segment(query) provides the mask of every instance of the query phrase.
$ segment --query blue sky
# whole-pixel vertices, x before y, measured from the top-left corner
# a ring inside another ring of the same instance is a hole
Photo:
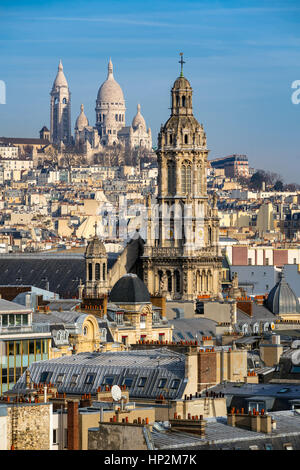
[[[152,131],[155,146],[159,127],[169,117],[170,89],[179,72],[179,52],[183,52],[186,61],[184,72],[194,90],[194,113],[199,122],[204,124],[211,158],[237,153],[248,155],[251,166],[281,173],[287,182],[300,182],[300,105],[291,104],[292,82],[300,79],[300,3],[296,0],[200,1],[155,0],[149,1],[120,0],[100,1],[14,1],[0,0],[0,79],[5,81],[7,89],[6,105],[0,105],[0,136],[36,137],[43,124],[49,126],[49,93],[61,58],[72,95],[72,127],[83,103],[91,125],[95,123],[95,102],[98,89],[106,77],[108,58],[112,57],[115,78],[122,86],[127,106],[126,121],[130,123],[135,113],[137,102],[141,103],[142,112]]]

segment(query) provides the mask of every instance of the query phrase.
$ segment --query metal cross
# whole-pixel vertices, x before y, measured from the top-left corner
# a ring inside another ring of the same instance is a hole
[[[180,53],[181,58],[179,62],[181,65],[181,72],[180,77],[183,77],[183,64],[185,64],[185,61],[183,61],[183,53]]]

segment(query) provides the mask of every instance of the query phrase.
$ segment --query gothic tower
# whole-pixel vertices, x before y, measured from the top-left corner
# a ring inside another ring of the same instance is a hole
[[[104,245],[102,241],[97,237],[96,232],[96,226],[95,228],[95,235],[92,239],[88,244],[85,254],[86,274],[86,281],[82,293],[83,297],[88,298],[97,298],[103,294],[106,294],[108,291],[108,278],[107,257],[107,253]]]
[[[51,98],[50,107],[50,138],[52,143],[59,144],[63,141],[65,145],[71,142],[71,94],[69,90],[68,84],[63,71],[63,67],[61,61],[60,61],[57,74],[50,94]]]
[[[207,162],[208,150],[206,144],[206,135],[202,126],[193,115],[192,100],[192,87],[183,74],[183,61],[181,57],[181,74],[175,81],[171,91],[171,115],[165,125],[161,127],[158,137],[158,195],[156,207],[151,207],[148,201],[148,231],[143,257],[143,269],[144,281],[151,294],[159,293],[164,294],[170,299],[193,300],[202,295],[217,297],[220,291],[222,260],[218,244],[219,232],[219,222],[215,197],[210,202],[207,192]]]

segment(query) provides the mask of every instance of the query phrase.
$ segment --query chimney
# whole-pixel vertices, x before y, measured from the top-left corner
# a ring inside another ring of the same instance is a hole
[[[79,428],[78,405],[78,401],[68,401],[67,404],[68,405],[67,410],[67,421],[68,441],[68,450],[79,450]]]

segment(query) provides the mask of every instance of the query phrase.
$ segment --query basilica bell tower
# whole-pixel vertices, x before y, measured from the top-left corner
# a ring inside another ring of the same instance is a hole
[[[192,98],[193,91],[189,82],[183,75],[183,58],[181,53],[181,74],[175,81],[171,90],[171,115],[159,132],[157,153],[158,161],[158,196],[155,205],[148,200],[148,221],[147,238],[142,259],[144,281],[150,293],[164,295],[171,300],[196,300],[200,295],[208,298],[219,297],[221,284],[222,259],[218,243],[219,235],[219,222],[216,196],[209,198],[207,192],[207,161],[208,151],[206,143],[206,134],[203,127],[193,115]]]

